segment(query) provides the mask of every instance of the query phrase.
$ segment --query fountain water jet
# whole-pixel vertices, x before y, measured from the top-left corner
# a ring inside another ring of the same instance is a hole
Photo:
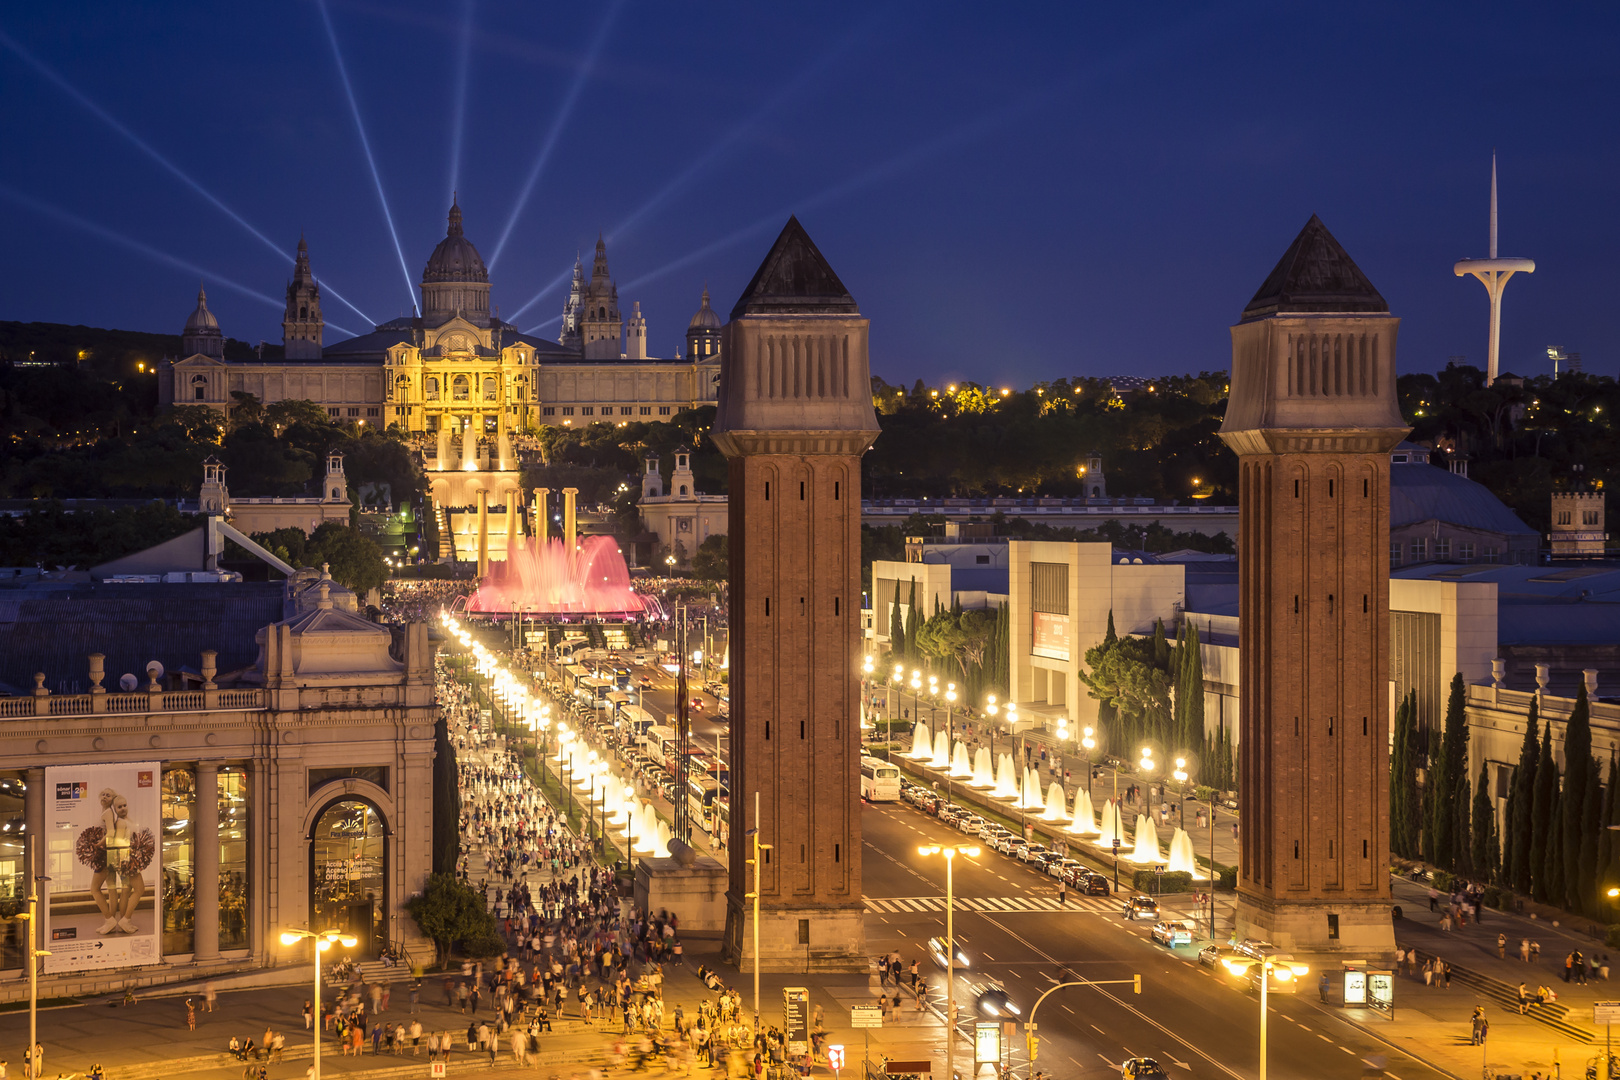
[[[1098,831],[1095,821],[1093,806],[1088,792],[1083,788],[1079,788],[1076,793],[1071,824],[1068,830],[1070,834],[1080,836],[1094,834]]]
[[[948,768],[950,764],[950,744],[948,735],[945,731],[935,732],[932,753],[932,759],[929,764],[931,768],[941,769]]]
[[[976,752],[971,786],[981,788],[990,788],[994,786],[994,776],[989,748],[981,746]]]
[[[998,762],[995,787],[993,793],[993,797],[1003,799],[1016,799],[1018,795],[1017,783],[1014,777],[1014,767],[1011,754],[1003,754]]]
[[[951,762],[950,775],[954,777],[966,778],[972,776],[973,772],[966,746],[963,742],[958,741],[955,746]]]
[[[1118,805],[1110,798],[1106,801],[1103,809],[1098,842],[1100,846],[1106,849],[1111,849],[1116,839],[1123,846],[1125,839],[1123,835],[1122,823]]]
[[[519,539],[504,564],[495,564],[466,604],[466,611],[496,614],[622,614],[641,613],[646,607],[643,598],[630,587],[627,565],[616,541],[610,536],[590,536],[580,539],[577,552],[568,553],[562,540]]]
[[[906,756],[914,760],[925,760],[932,756],[931,737],[928,725],[924,722],[918,721],[914,726],[911,750]]]
[[[1068,818],[1068,814],[1064,792],[1061,785],[1054,781],[1048,789],[1044,812],[1041,816],[1042,820],[1049,821],[1062,821]]]
[[[1138,815],[1135,827],[1135,843],[1133,853],[1127,858],[1132,862],[1140,864],[1156,864],[1163,861],[1156,830],[1149,818],[1145,815]]]
[[[1169,848],[1168,870],[1172,872],[1188,872],[1196,879],[1203,879],[1207,876],[1199,871],[1191,838],[1184,829],[1178,827],[1175,831]]]
[[[1025,769],[1023,777],[1022,791],[1018,805],[1022,809],[1044,809],[1046,804],[1041,792],[1040,782],[1037,771],[1033,767]]]

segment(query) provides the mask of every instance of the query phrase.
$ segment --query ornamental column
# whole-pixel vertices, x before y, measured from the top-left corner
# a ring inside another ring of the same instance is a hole
[[[214,762],[199,762],[196,771],[196,790],[193,816],[194,872],[194,961],[207,961],[219,958],[219,813],[218,764]]]

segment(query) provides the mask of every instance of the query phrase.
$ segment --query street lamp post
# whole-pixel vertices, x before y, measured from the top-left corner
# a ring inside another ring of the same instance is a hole
[[[350,949],[358,943],[358,938],[333,929],[318,932],[296,928],[281,931],[280,939],[283,945],[291,946],[304,939],[312,940],[314,957],[313,1044],[313,1080],[321,1080],[321,1040],[323,1029],[321,1006],[321,953],[336,943]]]
[[[1184,816],[1186,785],[1188,778],[1186,757],[1176,757],[1175,762],[1175,768],[1172,775],[1180,787],[1180,793],[1178,803],[1178,822],[1181,828],[1185,826]]]
[[[953,898],[953,869],[955,856],[959,854],[975,858],[981,853],[977,845],[958,845],[950,846],[932,845],[919,847],[918,851],[922,856],[943,855],[947,865],[946,898],[946,935],[945,940],[947,964],[947,1065],[946,1076],[954,1080],[954,1045],[957,1032],[956,1017],[954,971],[955,952]]]
[[[1273,975],[1279,982],[1293,981],[1309,972],[1307,965],[1269,956],[1256,959],[1241,960],[1229,959],[1222,962],[1233,974],[1241,974],[1254,967],[1261,968],[1259,1001],[1260,1005],[1260,1023],[1259,1080],[1266,1080],[1268,1060],[1268,1014],[1267,989]]]
[[[1151,746],[1142,746],[1141,755],[1138,765],[1148,783],[1147,789],[1144,793],[1144,800],[1151,800],[1152,781],[1151,774],[1156,764],[1153,758],[1153,750]]]
[[[754,814],[752,827],[748,830],[752,841],[753,857],[747,861],[753,866],[754,890],[746,895],[753,903],[753,960],[754,1029],[757,1035],[760,1022],[760,942],[761,852],[772,850],[772,845],[760,843],[759,834],[760,794],[757,790],[754,794]]]
[[[1089,802],[1092,792],[1092,774],[1091,753],[1096,745],[1093,728],[1088,726],[1083,729],[1081,744],[1085,751],[1085,766],[1087,793]]]

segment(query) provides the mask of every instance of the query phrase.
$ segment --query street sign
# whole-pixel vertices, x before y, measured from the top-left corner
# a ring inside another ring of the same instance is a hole
[[[435,1061],[430,1064],[430,1076],[436,1080],[442,1080],[446,1075],[446,1063],[442,1061]]]
[[[999,1064],[1002,1056],[1002,1033],[1000,1025],[995,1022],[976,1022],[975,1027],[975,1035],[974,1044],[976,1065],[988,1063]]]
[[[851,1028],[881,1028],[883,1024],[883,1010],[878,1006],[852,1006],[851,1011]]]
[[[807,988],[788,987],[783,990],[784,1033],[789,1055],[800,1056],[808,1051],[808,992]]]
[[[1593,1024],[1606,1024],[1620,1023],[1620,1001],[1613,1001],[1609,1002],[1595,1002],[1593,1006]]]

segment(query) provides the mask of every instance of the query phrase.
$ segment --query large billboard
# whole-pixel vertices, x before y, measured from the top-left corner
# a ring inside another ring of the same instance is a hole
[[[46,772],[46,847],[48,886],[45,909],[46,973],[155,964],[160,961],[161,766],[160,762],[47,767]]]
[[[1058,614],[1036,611],[1033,615],[1033,642],[1031,652],[1035,656],[1063,661],[1070,661],[1069,618],[1068,614]]]

